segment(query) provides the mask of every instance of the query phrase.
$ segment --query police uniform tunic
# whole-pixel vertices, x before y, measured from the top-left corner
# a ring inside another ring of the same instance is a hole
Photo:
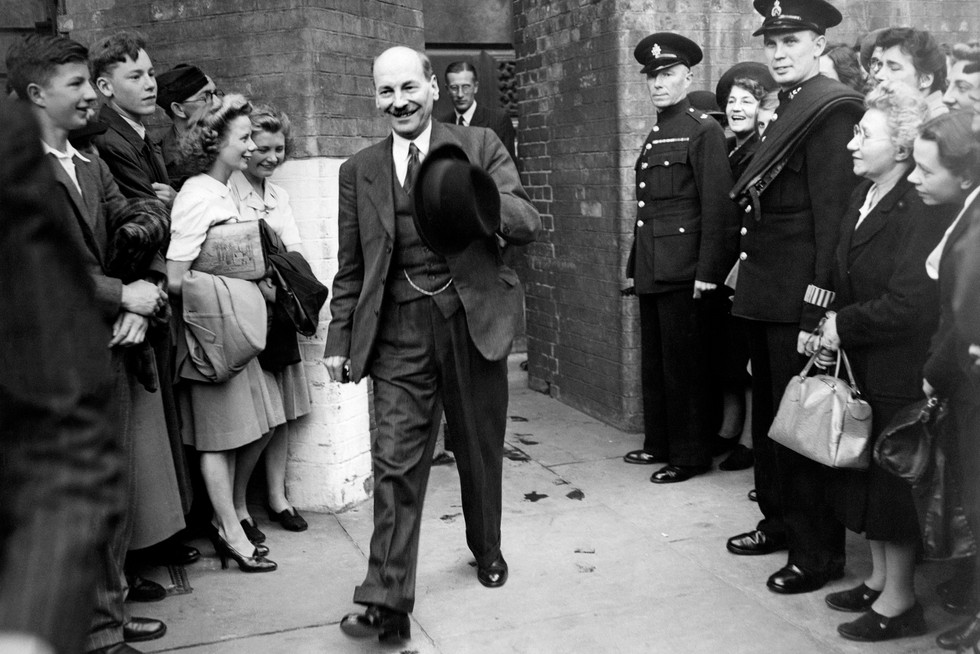
[[[626,276],[632,277],[640,300],[642,361],[641,366],[645,419],[644,451],[673,465],[699,467],[710,466],[710,441],[716,426],[709,416],[721,404],[716,384],[711,384],[706,353],[712,324],[722,320],[720,294],[710,291],[697,300],[692,298],[694,280],[722,284],[737,252],[737,207],[727,195],[732,181],[723,131],[713,118],[694,108],[686,99],[659,112],[658,122],[645,141],[635,166],[637,215],[634,241]]]

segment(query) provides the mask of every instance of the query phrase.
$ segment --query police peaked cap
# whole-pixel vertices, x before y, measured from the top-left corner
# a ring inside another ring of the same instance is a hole
[[[753,37],[769,32],[787,32],[805,30],[812,30],[821,35],[829,28],[840,24],[843,18],[840,12],[832,5],[824,0],[756,0],[752,3],[756,11],[764,17],[763,25],[753,33]]]
[[[641,40],[634,50],[634,57],[642,66],[641,74],[650,75],[678,64],[683,64],[690,68],[702,61],[703,55],[701,48],[693,41],[678,34],[667,32],[660,32],[648,36]]]

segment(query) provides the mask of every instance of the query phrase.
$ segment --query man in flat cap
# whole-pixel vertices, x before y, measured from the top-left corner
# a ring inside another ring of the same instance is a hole
[[[737,240],[737,208],[727,195],[731,176],[724,134],[715,118],[691,105],[687,96],[692,80],[691,68],[702,60],[702,51],[691,39],[663,31],[643,38],[633,52],[642,69],[658,120],[646,139],[636,163],[637,219],[626,274],[633,282],[640,304],[642,361],[641,370],[645,423],[644,448],[626,453],[624,461],[637,464],[667,463],[650,477],[652,482],[662,484],[682,482],[711,468],[711,441],[717,430],[721,399],[720,390],[708,374],[709,327],[721,321],[724,298],[718,289],[735,260]]]
[[[759,505],[764,517],[755,530],[730,538],[727,545],[731,553],[746,555],[766,554],[789,547],[788,563],[768,579],[768,587],[775,593],[810,592],[843,575],[845,534],[824,497],[823,467],[770,440],[767,434],[787,382],[804,366],[804,345],[834,296],[829,288],[840,220],[856,181],[846,146],[863,111],[862,97],[844,85],[819,74],[819,59],[826,44],[825,30],[841,22],[841,14],[824,0],[756,0],[754,6],[765,21],[755,35],[763,35],[769,68],[780,89],[779,104],[766,129],[756,154],[730,193],[743,207],[738,277],[732,313],[746,320],[752,370],[755,479]]]
[[[215,83],[197,66],[186,64],[179,64],[172,69],[157,76],[157,93],[156,102],[172,120],[172,125],[157,134],[154,142],[161,148],[166,169],[171,186],[179,191],[184,181],[194,173],[182,163],[179,146],[180,140],[194,114],[202,108],[214,102],[215,97],[222,94],[216,90]]]
[[[346,616],[339,626],[350,637],[375,636],[384,641],[410,638],[409,614],[414,608],[419,529],[436,434],[432,427],[436,405],[441,399],[452,437],[460,480],[467,543],[476,560],[478,581],[488,588],[500,587],[507,581],[508,567],[501,553],[501,472],[508,395],[506,359],[523,310],[523,294],[516,273],[502,263],[497,237],[518,245],[532,242],[541,226],[540,218],[521,185],[515,165],[500,140],[488,129],[433,122],[431,110],[440,90],[429,59],[422,53],[403,46],[385,50],[373,63],[376,106],[390,122],[391,136],[353,155],[340,169],[338,270],[334,279],[324,363],[333,382],[358,381],[370,375],[374,383],[374,413],[378,432],[372,444],[374,487],[374,524],[366,579],[355,589],[354,602],[368,609]],[[430,224],[416,207],[460,208],[435,225],[465,221],[464,209],[482,197],[481,208],[499,203],[499,227],[450,248],[442,233],[419,228]],[[446,171],[439,153],[449,149],[489,175],[491,184],[462,193],[463,183],[451,184],[433,197],[427,196],[427,169]]]

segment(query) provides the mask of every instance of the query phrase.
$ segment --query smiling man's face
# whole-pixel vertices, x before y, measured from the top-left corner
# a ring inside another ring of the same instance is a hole
[[[416,52],[408,48],[396,47],[383,52],[376,60],[374,66],[374,77],[376,93],[376,106],[388,117],[394,132],[407,139],[413,139],[422,133],[429,124],[434,102],[438,97],[438,84],[434,74],[426,78],[422,61]]]

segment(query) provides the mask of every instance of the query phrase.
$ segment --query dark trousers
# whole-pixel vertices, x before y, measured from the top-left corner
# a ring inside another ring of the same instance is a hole
[[[100,575],[96,584],[95,603],[92,623],[85,643],[86,651],[104,647],[123,642],[123,626],[126,620],[124,605],[127,589],[124,572],[124,564],[132,533],[134,504],[131,500],[135,489],[135,450],[131,431],[132,382],[125,368],[123,354],[117,350],[112,353],[115,378],[111,413],[122,456],[122,486],[124,490],[125,505],[120,518],[110,533],[108,543],[100,553]]]
[[[711,462],[710,444],[716,425],[715,416],[720,405],[719,380],[711,377],[708,366],[709,336],[709,322],[721,319],[717,302],[712,298],[693,299],[693,285],[682,290],[639,295],[641,330],[641,376],[643,400],[645,436],[643,449],[652,456],[666,458],[672,465],[693,466],[709,466]]]
[[[764,517],[757,527],[768,534],[786,533],[790,550],[788,563],[814,574],[827,574],[844,564],[845,529],[837,519],[826,495],[826,472],[823,466],[776,443],[768,437],[768,432],[787,384],[805,366],[805,359],[795,351],[800,327],[794,324],[746,321],[752,372],[753,402],[752,433],[755,456],[755,479],[759,505]]]
[[[960,497],[968,523],[975,537],[980,538],[980,428],[980,405],[955,400],[950,403],[950,418],[953,422],[955,433],[955,448],[951,454],[958,457],[955,469],[960,476],[959,485]],[[973,591],[975,600],[980,602],[980,555],[972,558],[974,569],[974,578]]]
[[[460,309],[446,319],[434,301],[428,298],[401,304],[385,301],[370,372],[374,385],[374,406],[377,434],[372,446],[374,482],[374,529],[371,540],[368,571],[364,582],[354,590],[355,603],[375,604],[410,613],[414,607],[418,543],[423,504],[437,432],[432,426],[438,399],[442,398],[459,474],[467,544],[480,566],[490,564],[500,552],[501,486],[503,448],[508,397],[506,360],[490,361],[481,356],[470,338],[464,310]]]

